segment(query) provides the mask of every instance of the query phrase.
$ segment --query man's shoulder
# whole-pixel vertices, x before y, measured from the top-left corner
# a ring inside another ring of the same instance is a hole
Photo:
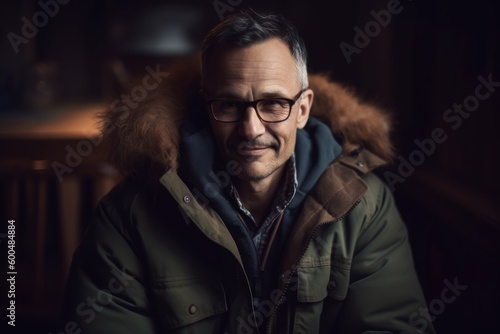
[[[144,191],[145,185],[141,184],[136,180],[128,177],[122,180],[111,189],[109,193],[104,196],[101,200],[101,204],[110,205],[120,203],[129,205],[133,202],[137,195]]]
[[[162,185],[158,182],[154,183],[150,182],[144,182],[141,180],[128,177],[124,179],[119,183],[105,196],[101,200],[98,206],[108,212],[112,211],[116,214],[118,214],[124,218],[130,216],[130,214],[139,209],[144,209],[149,205],[153,210],[155,206],[159,207],[158,203],[166,204],[165,198],[168,198],[168,193]]]
[[[370,211],[374,211],[388,201],[388,200],[392,202],[392,195],[389,190],[386,184],[380,178],[376,173],[372,171],[361,176],[363,180],[367,185],[367,190],[362,200],[365,202]]]
[[[386,164],[386,162],[367,150],[362,154],[356,153],[358,154],[343,153],[329,165],[324,174],[327,177],[320,178],[319,182],[315,185],[322,187],[331,187],[333,184],[324,184],[323,182],[328,180],[336,186],[347,186],[355,181],[360,181],[367,186],[369,192],[379,192],[385,190],[386,186],[376,173],[376,169]]]
[[[367,195],[371,196],[375,196],[377,197],[389,190],[385,182],[378,176],[376,172],[372,171],[368,172],[368,173],[361,175],[362,180],[368,185]]]
[[[383,164],[369,152],[364,154],[356,157],[343,155],[333,162],[330,169],[331,178],[325,178],[322,180],[338,180],[332,184],[322,184],[321,187],[345,187],[344,193],[348,196],[354,196],[362,190],[362,195],[356,205],[358,206],[357,211],[361,211],[369,215],[374,213],[377,209],[384,205],[393,201],[392,194],[384,181],[377,175],[376,168]],[[338,181],[339,177],[342,180]]]
[[[386,184],[377,174],[376,170],[380,167],[386,165],[386,161],[382,159],[368,150],[359,148],[350,152],[342,154],[334,163],[338,164],[338,165],[353,171],[353,178],[359,177],[367,186],[367,190],[364,198],[368,198],[377,201],[381,195],[386,195],[389,190]]]

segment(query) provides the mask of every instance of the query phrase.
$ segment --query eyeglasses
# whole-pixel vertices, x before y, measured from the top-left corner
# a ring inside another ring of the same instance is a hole
[[[255,109],[260,120],[269,123],[276,123],[286,121],[289,117],[293,106],[302,94],[307,88],[300,91],[293,99],[281,98],[268,98],[251,101],[244,101],[236,99],[227,98],[211,99],[206,101],[215,120],[225,123],[230,123],[237,122],[241,120],[247,108],[250,106]]]

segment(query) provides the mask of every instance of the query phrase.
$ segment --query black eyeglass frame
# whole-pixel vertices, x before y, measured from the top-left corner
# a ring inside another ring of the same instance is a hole
[[[253,101],[245,101],[232,98],[222,98],[208,99],[206,102],[211,112],[213,118],[217,121],[223,123],[235,123],[240,121],[243,117],[245,112],[248,108],[250,106],[255,110],[257,115],[262,122],[269,123],[278,123],[286,121],[290,117],[292,109],[296,102],[301,96],[308,88],[304,88],[292,99],[285,98],[281,97],[271,98],[258,99]],[[281,100],[286,101],[289,105],[289,111],[287,116],[285,119],[277,121],[268,121],[263,119],[260,114],[257,106],[261,102],[268,100]],[[240,116],[238,119],[230,121],[225,121],[218,119],[215,115],[213,108],[213,102],[222,100],[233,101],[241,102],[242,109],[240,109],[244,112],[240,112]]]

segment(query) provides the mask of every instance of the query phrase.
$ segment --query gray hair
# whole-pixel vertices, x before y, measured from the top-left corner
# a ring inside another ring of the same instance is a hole
[[[202,72],[207,67],[209,59],[213,52],[219,48],[226,47],[244,47],[253,45],[267,40],[273,38],[279,38],[288,46],[293,57],[296,63],[297,74],[300,85],[302,89],[308,88],[307,58],[307,52],[304,43],[295,26],[281,15],[273,14],[260,14],[253,11],[242,11],[228,17],[207,34],[202,44]]]

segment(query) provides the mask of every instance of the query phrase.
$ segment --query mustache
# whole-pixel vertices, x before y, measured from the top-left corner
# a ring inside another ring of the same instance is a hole
[[[274,149],[278,149],[279,147],[279,143],[276,139],[272,138],[266,139],[261,139],[259,138],[248,140],[240,138],[236,138],[230,142],[230,147],[235,148],[239,150],[244,148],[245,147],[269,147]]]

